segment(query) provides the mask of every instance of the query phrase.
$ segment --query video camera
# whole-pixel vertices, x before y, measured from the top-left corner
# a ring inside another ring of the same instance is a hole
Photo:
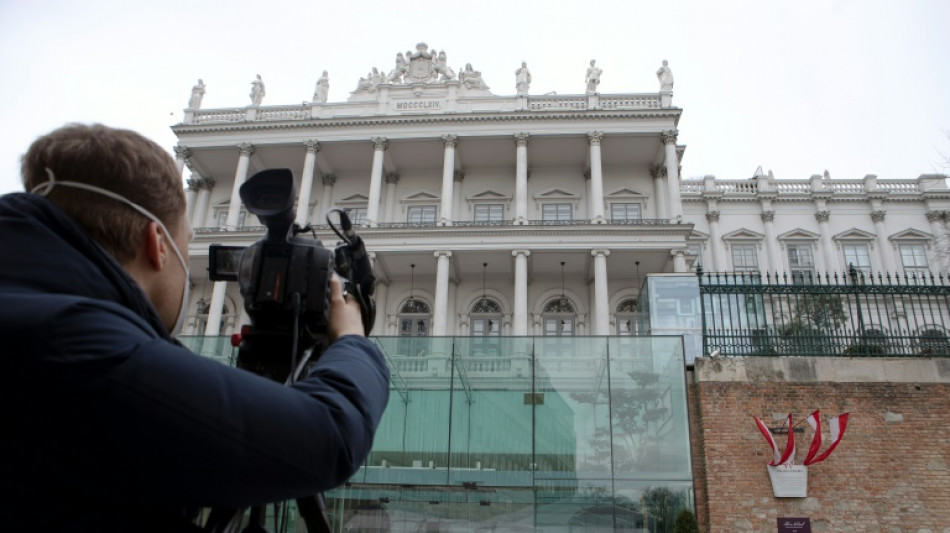
[[[209,249],[209,276],[212,281],[238,281],[246,310],[251,319],[252,325],[243,327],[237,366],[281,382],[300,371],[298,363],[308,348],[318,357],[326,347],[329,318],[330,280],[334,271],[342,279],[344,292],[356,297],[361,307],[363,329],[368,336],[375,320],[375,277],[363,242],[356,234],[346,213],[335,209],[327,215],[327,222],[342,241],[332,252],[323,246],[310,226],[302,227],[294,223],[293,205],[298,191],[290,169],[268,169],[255,174],[240,187],[240,196],[248,211],[258,217],[267,229],[264,238],[247,247],[211,245]],[[337,225],[331,221],[332,213],[340,217]],[[309,230],[314,238],[298,236]]]

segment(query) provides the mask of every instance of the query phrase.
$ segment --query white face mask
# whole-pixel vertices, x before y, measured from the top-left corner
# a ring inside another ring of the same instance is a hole
[[[100,194],[116,200],[127,205],[148,218],[158,224],[174,252],[185,274],[185,279],[181,303],[175,324],[170,332],[171,336],[176,337],[180,334],[184,324],[190,292],[190,272],[183,256],[165,225],[153,214],[137,204],[114,192],[95,186],[79,182],[63,181],[56,181],[54,174],[51,169],[45,168],[49,176],[49,181],[39,184],[29,192],[46,197],[55,186],[64,186],[82,189]]]

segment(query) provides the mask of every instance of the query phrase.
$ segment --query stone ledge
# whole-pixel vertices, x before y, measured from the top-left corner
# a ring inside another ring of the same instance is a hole
[[[708,382],[765,382],[810,383],[830,382],[841,383],[950,383],[950,359],[942,358],[853,358],[831,357],[737,357],[715,358],[701,357],[696,359],[693,374],[695,383]]]

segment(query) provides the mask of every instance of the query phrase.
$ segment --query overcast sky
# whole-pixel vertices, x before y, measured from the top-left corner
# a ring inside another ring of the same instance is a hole
[[[419,40],[447,53],[449,65],[457,70],[467,62],[480,72],[495,94],[514,95],[514,71],[526,60],[533,77],[530,93],[578,94],[584,91],[584,74],[591,58],[603,69],[600,93],[658,92],[656,70],[666,58],[675,76],[673,104],[684,109],[677,142],[687,145],[683,166],[684,178],[713,174],[722,179],[751,178],[757,166],[773,170],[777,178],[804,179],[827,169],[835,179],[857,179],[872,173],[883,179],[912,179],[923,173],[950,172],[940,154],[950,154],[950,2],[944,0],[734,1],[589,1],[577,2],[473,0],[465,2],[312,2],[279,0],[212,2],[165,0],[160,2],[0,0],[0,107],[4,119],[0,134],[0,193],[19,190],[19,160],[34,138],[68,122],[96,122],[137,130],[169,149],[177,142],[169,127],[181,121],[192,87],[200,77],[208,87],[202,108],[239,108],[249,104],[250,81],[259,73],[267,86],[264,105],[298,104],[310,99],[321,71],[330,71],[330,101],[344,101],[372,66],[388,72],[397,52],[413,49]]]

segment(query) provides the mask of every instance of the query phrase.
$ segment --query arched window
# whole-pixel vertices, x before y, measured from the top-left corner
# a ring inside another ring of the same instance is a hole
[[[484,297],[475,302],[470,311],[471,323],[471,336],[500,336],[501,330],[502,308],[497,302],[491,299]]]
[[[544,305],[542,313],[544,332],[544,336],[574,336],[575,326],[576,311],[574,305],[565,295],[551,300]]]
[[[929,326],[922,329],[918,334],[917,340],[919,354],[927,356],[943,356],[950,355],[950,342],[945,331],[938,327]]]
[[[410,297],[400,307],[398,320],[399,326],[398,336],[407,338],[399,340],[397,350],[399,355],[424,357],[428,350],[428,340],[414,339],[410,337],[428,337],[431,315],[431,309],[428,303],[416,298]]]
[[[617,305],[615,313],[617,336],[635,336],[637,333],[637,300],[634,298],[628,298],[623,300]]]

